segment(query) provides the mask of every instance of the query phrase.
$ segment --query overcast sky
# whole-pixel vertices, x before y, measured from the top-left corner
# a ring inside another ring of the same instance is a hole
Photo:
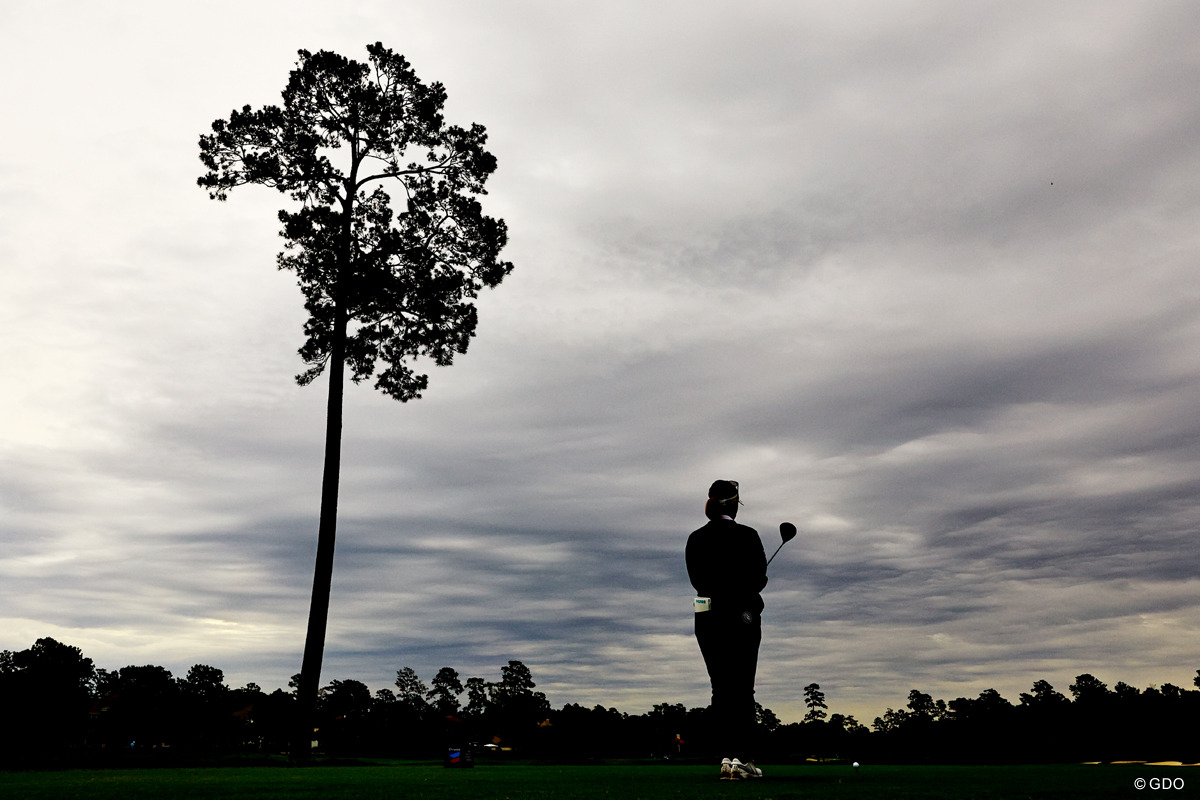
[[[820,683],[831,708],[868,722],[916,688],[947,700],[995,688],[1012,701],[1042,678],[1064,692],[1080,672],[1110,683],[1191,685],[1200,663],[1200,279],[1200,5],[1184,2],[485,2],[8,2],[0,4],[0,364],[0,649],[22,650],[45,635],[78,647],[104,669],[153,662],[182,675],[195,662],[221,667],[231,685],[283,686],[300,667],[316,537],[326,383],[297,387],[304,307],[292,274],[276,272],[278,192],[245,186],[220,205],[199,188],[198,137],[237,106],[275,104],[302,47],[360,58],[376,39],[409,58],[421,79],[445,83],[449,121],[486,125],[499,166],[484,207],[509,223],[512,276],[480,299],[478,337],[452,368],[434,370],[424,399],[401,405],[362,385],[347,392],[340,527],[323,682],[353,678],[382,689],[407,665],[428,681],[442,665],[494,681],[508,659],[524,660],[555,708],[572,701],[641,713],[657,702],[707,705],[708,681],[694,640],[683,547],[716,477],[741,481],[745,521],[773,551],[784,519],[801,530],[770,567],[757,698],[787,722],[803,716],[803,685]]]

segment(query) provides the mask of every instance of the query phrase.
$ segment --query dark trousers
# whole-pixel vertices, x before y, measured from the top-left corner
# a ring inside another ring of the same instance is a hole
[[[756,718],[754,687],[758,653],[761,640],[761,616],[753,613],[729,612],[714,610],[695,614],[695,633],[710,679],[712,689],[711,714],[714,725],[714,743],[720,757],[737,757],[745,761],[752,759],[753,739]]]

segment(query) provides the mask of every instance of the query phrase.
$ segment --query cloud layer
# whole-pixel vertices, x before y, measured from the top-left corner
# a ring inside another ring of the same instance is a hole
[[[701,522],[705,488],[717,476],[741,481],[744,516],[773,551],[780,520],[802,529],[772,565],[758,698],[788,721],[803,715],[803,685],[820,682],[833,709],[867,721],[917,688],[946,699],[994,687],[1011,699],[1044,677],[1063,690],[1082,671],[1110,682],[1188,684],[1196,669],[1200,424],[1200,283],[1196,282],[1200,11],[1175,3],[854,3],[850,4],[463,3],[206,5],[203,12],[132,2],[71,10],[23,4],[0,11],[0,62],[7,123],[0,132],[0,333],[7,344],[0,457],[0,648],[21,649],[46,634],[80,647],[102,667],[158,662],[180,673],[200,661],[273,689],[298,670],[316,536],[324,386],[295,387],[304,310],[288,275],[275,272],[277,196],[249,187],[217,205],[196,188],[198,136],[234,106],[275,102],[300,47],[358,56],[375,39],[407,55],[422,78],[446,83],[452,121],[485,123],[501,167],[490,187],[489,211],[508,220],[515,273],[480,302],[479,338],[453,368],[435,371],[425,399],[401,406],[360,386],[348,392],[338,555],[325,675],[387,686],[402,665],[430,678],[441,665],[491,678],[509,658],[525,661],[552,702],[602,703],[637,712],[657,702],[707,703],[706,677],[692,635],[682,542]]]

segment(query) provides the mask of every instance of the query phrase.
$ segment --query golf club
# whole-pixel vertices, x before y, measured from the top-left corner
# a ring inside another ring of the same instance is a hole
[[[784,522],[780,524],[780,534],[782,542],[767,562],[768,566],[781,549],[783,545],[792,540],[797,534],[797,529],[795,525],[789,522]]]

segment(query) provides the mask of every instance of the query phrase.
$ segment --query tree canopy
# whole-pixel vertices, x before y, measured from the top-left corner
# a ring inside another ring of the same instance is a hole
[[[439,365],[450,365],[455,354],[465,352],[478,320],[472,300],[482,288],[497,286],[513,267],[498,257],[508,238],[505,222],[486,216],[477,198],[498,162],[484,147],[488,139],[483,125],[448,126],[441,113],[447,95],[441,83],[422,84],[405,58],[377,43],[367,47],[369,59],[365,64],[328,51],[303,51],[283,93],[283,105],[252,110],[248,105],[213,123],[212,133],[200,138],[201,159],[208,171],[197,182],[215,199],[226,200],[231,189],[246,184],[266,185],[292,197],[299,208],[279,211],[285,245],[277,265],[296,274],[310,315],[300,353],[309,368],[297,377],[305,385],[321,374],[344,343],[344,356],[357,383],[373,376],[381,362],[374,386],[400,401],[418,398],[429,380],[413,368],[413,359],[426,356]]]
[[[64,765],[142,763],[229,754],[269,756],[289,747],[289,729],[299,702],[298,692],[265,692],[255,683],[230,689],[221,669],[198,663],[177,679],[165,667],[148,665],[96,670],[77,648],[41,638],[29,650],[0,652],[0,693],[10,704],[10,723],[0,730],[0,764],[27,767],[31,760]],[[764,757],[775,763],[810,759],[860,759],[870,763],[899,762],[986,763],[1135,759],[1196,761],[1200,747],[1191,734],[1200,705],[1200,674],[1197,670],[1193,690],[1167,683],[1142,689],[1118,681],[1110,691],[1090,673],[1078,676],[1074,684],[1093,687],[1091,695],[1071,700],[1042,679],[1014,705],[994,689],[946,701],[916,689],[908,693],[908,706],[874,719],[873,731],[844,714],[783,724],[770,709],[757,704],[758,731]],[[320,691],[315,734],[322,752],[330,756],[444,757],[446,745],[479,747],[496,742],[519,756],[560,760],[596,757],[704,757],[713,742],[712,716],[705,708],[661,701],[641,715],[574,703],[553,709],[536,687],[531,670],[520,661],[508,661],[496,681],[472,676],[462,682],[455,668],[441,667],[429,688],[412,667],[397,669],[397,691],[382,689],[372,695],[366,684],[352,679],[332,680]],[[804,686],[806,698],[825,696],[816,682]],[[457,695],[459,685],[467,691],[465,707]]]

